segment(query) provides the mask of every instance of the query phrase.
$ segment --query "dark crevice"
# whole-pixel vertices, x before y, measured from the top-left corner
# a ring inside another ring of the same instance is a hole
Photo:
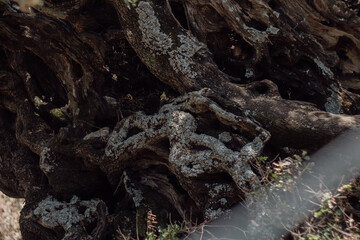
[[[270,0],[268,3],[269,7],[273,9],[274,10],[278,10],[279,8],[279,6],[275,0]]]
[[[254,93],[256,93],[262,95],[268,93],[270,89],[268,85],[263,83],[256,83],[253,87],[252,89]]]
[[[76,62],[72,60],[71,63],[72,68],[72,72],[76,80],[80,79],[84,74],[82,69],[81,65]]]
[[[171,147],[170,143],[169,138],[165,138],[156,143],[156,147],[163,149],[168,152]]]
[[[9,68],[7,60],[6,54],[3,48],[1,46],[0,48],[0,70],[9,70]]]
[[[203,181],[209,184],[218,184],[219,182],[226,183],[233,183],[233,180],[231,176],[226,172],[218,172],[220,173],[208,174],[210,173],[199,175],[196,180],[199,181]],[[221,179],[220,181],[218,180]]]
[[[236,189],[237,187],[232,177],[226,172],[216,172],[218,173],[213,173],[211,174],[207,173],[205,174],[201,174],[196,177],[196,184],[200,186],[204,185],[216,187],[215,186],[219,184],[230,186],[228,187]],[[230,193],[231,196],[226,196],[228,193],[224,191],[221,196],[227,199],[228,201],[229,206],[236,204],[245,199],[244,195],[245,195],[243,191],[239,190],[237,196],[233,196],[233,195],[234,194]],[[208,189],[203,187],[202,192],[199,188],[198,193],[203,199],[208,198]],[[214,184],[216,185],[211,185]]]
[[[175,190],[176,194],[182,198],[178,199],[174,199],[185,209],[189,211],[185,213],[187,218],[193,217],[192,221],[198,221],[203,220],[200,212],[195,203],[188,194],[188,193],[182,186],[174,174],[170,172],[168,168],[162,165],[152,165],[144,169],[136,169],[134,168],[126,170],[128,176],[130,177],[132,185],[135,186],[141,190],[144,198],[141,202],[151,206],[154,202],[159,201],[162,203],[160,208],[154,206],[156,211],[160,210],[164,214],[171,213],[164,219],[168,219],[171,217],[170,221],[181,221],[186,220],[181,218],[181,214],[177,212],[173,205],[171,200],[174,196],[170,194],[164,187],[169,188]],[[193,213],[189,213],[191,209]]]
[[[210,151],[208,150],[212,151],[211,150],[210,148],[205,146],[195,145],[196,146],[192,146],[192,150],[193,150],[197,152],[204,151]]]
[[[331,50],[351,49],[351,48],[355,47],[355,45],[353,41],[347,37],[343,36],[341,36],[338,41],[335,47],[331,48]]]
[[[329,79],[324,78],[323,71],[314,61],[313,53],[307,53],[308,49],[301,52],[288,47],[290,43],[280,42],[273,46],[268,46],[272,64],[265,68],[265,72],[263,77],[271,80],[277,84],[281,97],[285,99],[305,101],[315,104],[321,109],[323,109],[327,97],[326,87],[328,84]],[[336,60],[333,59],[325,64],[329,67],[333,65]]]
[[[360,89],[358,89],[348,88],[347,90],[353,93],[358,94],[360,95]]]
[[[244,78],[246,71],[246,67],[249,63],[253,57],[255,53],[253,47],[242,39],[237,33],[228,29],[223,29],[221,32],[209,33],[207,37],[207,45],[213,55],[213,59],[217,65],[219,69],[228,75],[237,78]]]
[[[128,132],[127,137],[128,138],[129,138],[143,131],[143,130],[136,127],[131,128]]]
[[[115,98],[119,103],[119,108],[122,111],[117,114],[125,117],[137,111],[141,110],[148,114],[156,113],[160,106],[160,95],[165,91],[169,95],[176,96],[177,94],[151,74],[147,67],[143,64],[129,44],[125,39],[118,38],[116,34],[120,29],[107,33],[111,39],[107,45],[112,47],[106,49],[105,56],[106,61],[105,64],[109,67],[110,72],[104,74],[105,80],[100,89],[97,89],[101,96],[107,96]],[[117,119],[117,115],[116,117],[112,119]],[[138,74],[133,74],[135,72]]]
[[[113,189],[105,173],[104,173],[99,169],[97,169],[97,174],[98,172],[99,179],[101,179],[100,183],[98,186],[98,192],[94,196],[102,199],[106,204],[108,208],[109,212],[112,212],[116,206],[116,199],[114,199],[113,190]]]
[[[326,26],[330,27],[334,27],[334,22],[330,20],[326,20],[328,21],[321,21],[320,23]]]
[[[342,49],[341,49],[337,51],[337,53],[340,59],[344,60],[348,60],[349,59],[346,54],[346,50]]]
[[[87,3],[83,8],[82,14],[87,21],[83,23],[86,28],[91,28],[92,31],[100,33],[105,32],[103,31],[109,27],[121,28],[116,10],[115,9],[112,5],[106,2],[102,1],[87,1]],[[106,12],[106,14],[103,13]]]
[[[250,27],[255,28],[257,30],[262,31],[266,31],[268,27],[267,25],[258,21],[253,20],[251,21],[246,23],[247,26]]]
[[[64,106],[67,102],[67,96],[65,91],[63,87],[60,82],[61,82],[56,76],[55,74],[39,57],[32,53],[27,51],[25,54],[25,61],[27,65],[27,70],[31,76],[31,80],[33,80],[36,87],[38,87],[41,92],[40,94],[44,96],[46,101],[54,104],[60,107]]]
[[[183,28],[188,29],[189,29],[188,26],[186,15],[184,7],[181,3],[177,2],[174,2],[170,1],[171,10],[175,18],[176,18]]]

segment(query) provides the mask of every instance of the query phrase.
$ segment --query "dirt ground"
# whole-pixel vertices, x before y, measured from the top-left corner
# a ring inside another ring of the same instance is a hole
[[[20,214],[20,211],[24,200],[22,199],[18,199],[10,198],[5,195],[0,191],[0,240],[19,240],[21,239],[21,235],[18,222]]]

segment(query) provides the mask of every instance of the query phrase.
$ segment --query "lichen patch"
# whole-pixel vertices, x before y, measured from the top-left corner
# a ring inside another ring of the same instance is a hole
[[[46,147],[44,147],[41,152],[40,157],[39,165],[41,170],[46,174],[48,174],[54,171],[56,166],[57,166],[56,162],[54,162],[54,158],[51,156],[51,152],[50,148]]]
[[[169,63],[177,73],[181,73],[189,78],[195,78],[198,74],[191,68],[195,64],[192,58],[197,52],[204,47],[195,37],[190,34],[185,35],[183,34],[176,35],[179,46],[176,45],[174,40],[162,31],[160,22],[156,16],[155,12],[150,3],[141,1],[136,8],[136,11],[139,17],[138,21],[142,36],[142,41],[146,47],[150,49],[155,55],[164,55],[168,54]]]
[[[56,199],[52,196],[48,196],[48,197],[40,202],[37,207],[32,213],[38,218],[38,223],[43,226],[47,228],[52,229],[59,227],[63,228],[65,232],[64,239],[78,233],[85,233],[84,226],[96,221],[96,211],[98,204],[102,201],[96,199],[84,201],[81,201],[77,196],[73,196],[69,203],[65,202],[61,202]],[[79,207],[85,208],[85,211],[79,211]]]
[[[195,64],[193,60],[192,59],[194,56],[203,46],[199,44],[199,43],[194,37],[189,35],[187,36],[181,34],[177,36],[182,44],[177,48],[169,53],[170,58],[169,59],[169,63],[178,74],[180,72],[190,78],[194,78],[198,75],[197,74],[196,72],[192,70],[191,66]]]
[[[141,203],[144,198],[143,199],[143,194],[141,190],[135,188],[132,183],[125,170],[123,174],[124,179],[124,183],[126,190],[133,200],[135,207],[140,207]]]
[[[240,190],[250,190],[245,187],[247,182],[253,188],[258,187],[259,181],[251,169],[249,162],[260,154],[265,144],[269,139],[270,134],[248,118],[237,115],[227,111],[205,96],[207,89],[201,91],[193,92],[175,99],[172,103],[163,106],[158,113],[151,116],[139,112],[119,122],[111,134],[105,150],[107,163],[114,167],[105,167],[114,171],[121,161],[121,166],[126,166],[126,162],[132,160],[137,153],[147,149],[156,152],[157,142],[163,142],[167,139],[170,145],[170,149],[158,150],[162,152],[169,151],[168,162],[170,169],[176,173],[183,185],[191,188],[190,182],[203,175],[215,173],[228,173]],[[233,130],[239,134],[252,130],[256,136],[245,145],[239,145],[238,149],[230,149],[224,144],[233,141],[233,135],[229,132],[222,131],[216,136],[197,132],[199,123],[196,116],[203,113],[210,113],[221,123],[227,126],[236,126],[238,130]],[[141,193],[134,188],[127,179],[125,174],[124,181],[127,189],[136,205],[140,204],[142,197]],[[219,190],[209,188],[210,194],[206,204],[209,208],[216,207],[219,203],[219,198],[215,196]],[[199,197],[194,195],[194,200]]]
[[[162,32],[160,23],[156,16],[155,17],[155,12],[150,3],[143,1],[141,1],[135,9],[139,17],[138,19],[139,27],[142,33],[142,41],[146,47],[152,50],[156,53],[158,52],[162,54],[166,54],[169,49],[173,46],[172,40],[166,34]]]
[[[339,89],[334,85],[336,84],[331,84],[329,89],[328,90],[330,91],[330,95],[327,99],[327,101],[324,106],[326,111],[332,113],[336,114],[340,114],[343,112],[342,109],[342,99],[339,93]]]
[[[250,78],[255,76],[252,68],[246,68],[245,75],[246,78]]]
[[[334,78],[334,75],[330,68],[326,67],[323,62],[322,63],[319,59],[315,58],[314,61],[317,65],[321,71],[324,76],[328,76],[330,78]]]

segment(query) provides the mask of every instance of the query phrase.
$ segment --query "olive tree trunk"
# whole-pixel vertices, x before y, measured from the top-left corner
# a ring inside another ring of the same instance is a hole
[[[356,128],[360,123],[360,4],[354,0],[223,0],[77,0],[59,1],[1,0],[0,8],[0,190],[13,197],[26,198],[20,221],[23,239],[107,239],[116,234],[144,237],[149,227],[150,212],[155,214],[160,226],[165,226],[170,221],[199,222],[216,218],[261,186],[258,173],[251,165],[258,156],[285,156],[302,149],[314,151],[347,129]]]

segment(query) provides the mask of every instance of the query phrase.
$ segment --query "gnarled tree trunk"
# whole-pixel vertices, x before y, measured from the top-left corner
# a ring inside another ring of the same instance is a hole
[[[202,221],[214,219],[261,185],[256,172],[251,166],[252,160],[261,155],[291,154],[288,149],[315,150],[345,130],[357,127],[360,123],[359,91],[360,87],[360,4],[354,0],[222,0],[100,0],[36,1],[18,0],[14,1],[2,0],[0,4],[0,133],[0,189],[10,196],[27,198],[20,221],[24,239],[101,239],[109,238],[119,228],[124,234],[145,236],[147,211],[153,210],[161,226],[172,220]]]

